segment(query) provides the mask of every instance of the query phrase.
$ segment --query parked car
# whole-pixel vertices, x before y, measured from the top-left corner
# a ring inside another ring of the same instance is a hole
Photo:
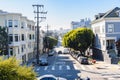
[[[78,61],[82,64],[89,64],[89,61],[87,57],[79,57]]]
[[[62,54],[62,51],[58,51],[58,54]]]
[[[63,48],[62,53],[64,54],[68,54],[69,53],[69,49],[67,48]]]
[[[48,56],[53,56],[55,53],[55,51],[52,51],[48,53]]]
[[[48,64],[48,60],[45,58],[41,58],[40,61],[40,65],[43,66],[47,66]]]

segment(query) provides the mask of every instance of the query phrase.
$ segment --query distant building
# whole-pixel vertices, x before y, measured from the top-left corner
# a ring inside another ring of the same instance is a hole
[[[81,19],[80,22],[72,21],[71,24],[71,29],[75,29],[79,27],[85,27],[90,28],[91,27],[90,22],[91,24],[91,20],[89,19]]]
[[[9,43],[9,52],[8,56],[10,57],[11,56],[15,56],[18,60],[23,61],[20,63],[24,63],[35,56],[36,55],[32,52],[34,52],[35,38],[35,22],[26,18],[27,17],[22,16],[22,14],[18,13],[11,13],[5,12],[1,10],[0,11],[0,26],[5,27],[8,29]]]
[[[93,21],[92,22],[91,26],[93,31],[95,35],[95,47],[97,50],[96,54],[100,56],[100,54],[103,58],[104,61],[109,61],[111,63],[115,63],[115,61],[118,56],[119,54],[120,56],[120,53],[117,53],[116,46],[115,47],[115,42],[120,39],[120,8],[117,7],[104,13],[100,13],[97,15],[95,15],[95,20]],[[101,55],[100,52],[101,53],[103,54]]]

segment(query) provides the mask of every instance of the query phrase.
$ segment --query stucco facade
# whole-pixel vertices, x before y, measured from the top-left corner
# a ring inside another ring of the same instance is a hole
[[[0,26],[5,27],[8,29],[9,43],[9,56],[8,54],[9,58],[11,56],[15,56],[19,61],[20,59],[21,63],[25,63],[27,61],[31,58],[33,57],[34,48],[35,44],[35,22],[26,18],[27,17],[22,16],[22,14],[16,13],[0,12]]]

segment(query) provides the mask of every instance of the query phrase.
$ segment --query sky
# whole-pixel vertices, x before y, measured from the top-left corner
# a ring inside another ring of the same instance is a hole
[[[34,4],[40,4],[44,5],[44,10],[48,12],[46,16],[46,20],[45,20],[39,24],[41,25],[39,26],[42,26],[42,29],[46,29],[47,24],[49,25],[49,29],[57,30],[61,28],[65,29],[70,28],[71,24],[70,26],[71,21],[80,21],[80,19],[91,18],[89,19],[94,20],[94,16],[99,13],[100,13],[104,12],[103,13],[116,7],[120,7],[120,0],[0,0],[0,10],[7,11],[7,12],[20,13],[24,16],[26,16],[28,19],[36,21],[34,17],[35,17],[34,12],[33,14],[34,8],[31,6]]]

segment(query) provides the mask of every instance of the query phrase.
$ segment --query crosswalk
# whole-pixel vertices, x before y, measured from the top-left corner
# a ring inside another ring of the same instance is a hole
[[[79,70],[77,69],[82,70],[95,70],[96,68],[92,66],[86,65],[75,66],[65,65],[52,65],[50,66],[46,66],[42,67],[44,66],[40,66],[36,68],[35,67],[35,71],[44,70],[44,71],[49,70],[55,71],[56,70]]]

